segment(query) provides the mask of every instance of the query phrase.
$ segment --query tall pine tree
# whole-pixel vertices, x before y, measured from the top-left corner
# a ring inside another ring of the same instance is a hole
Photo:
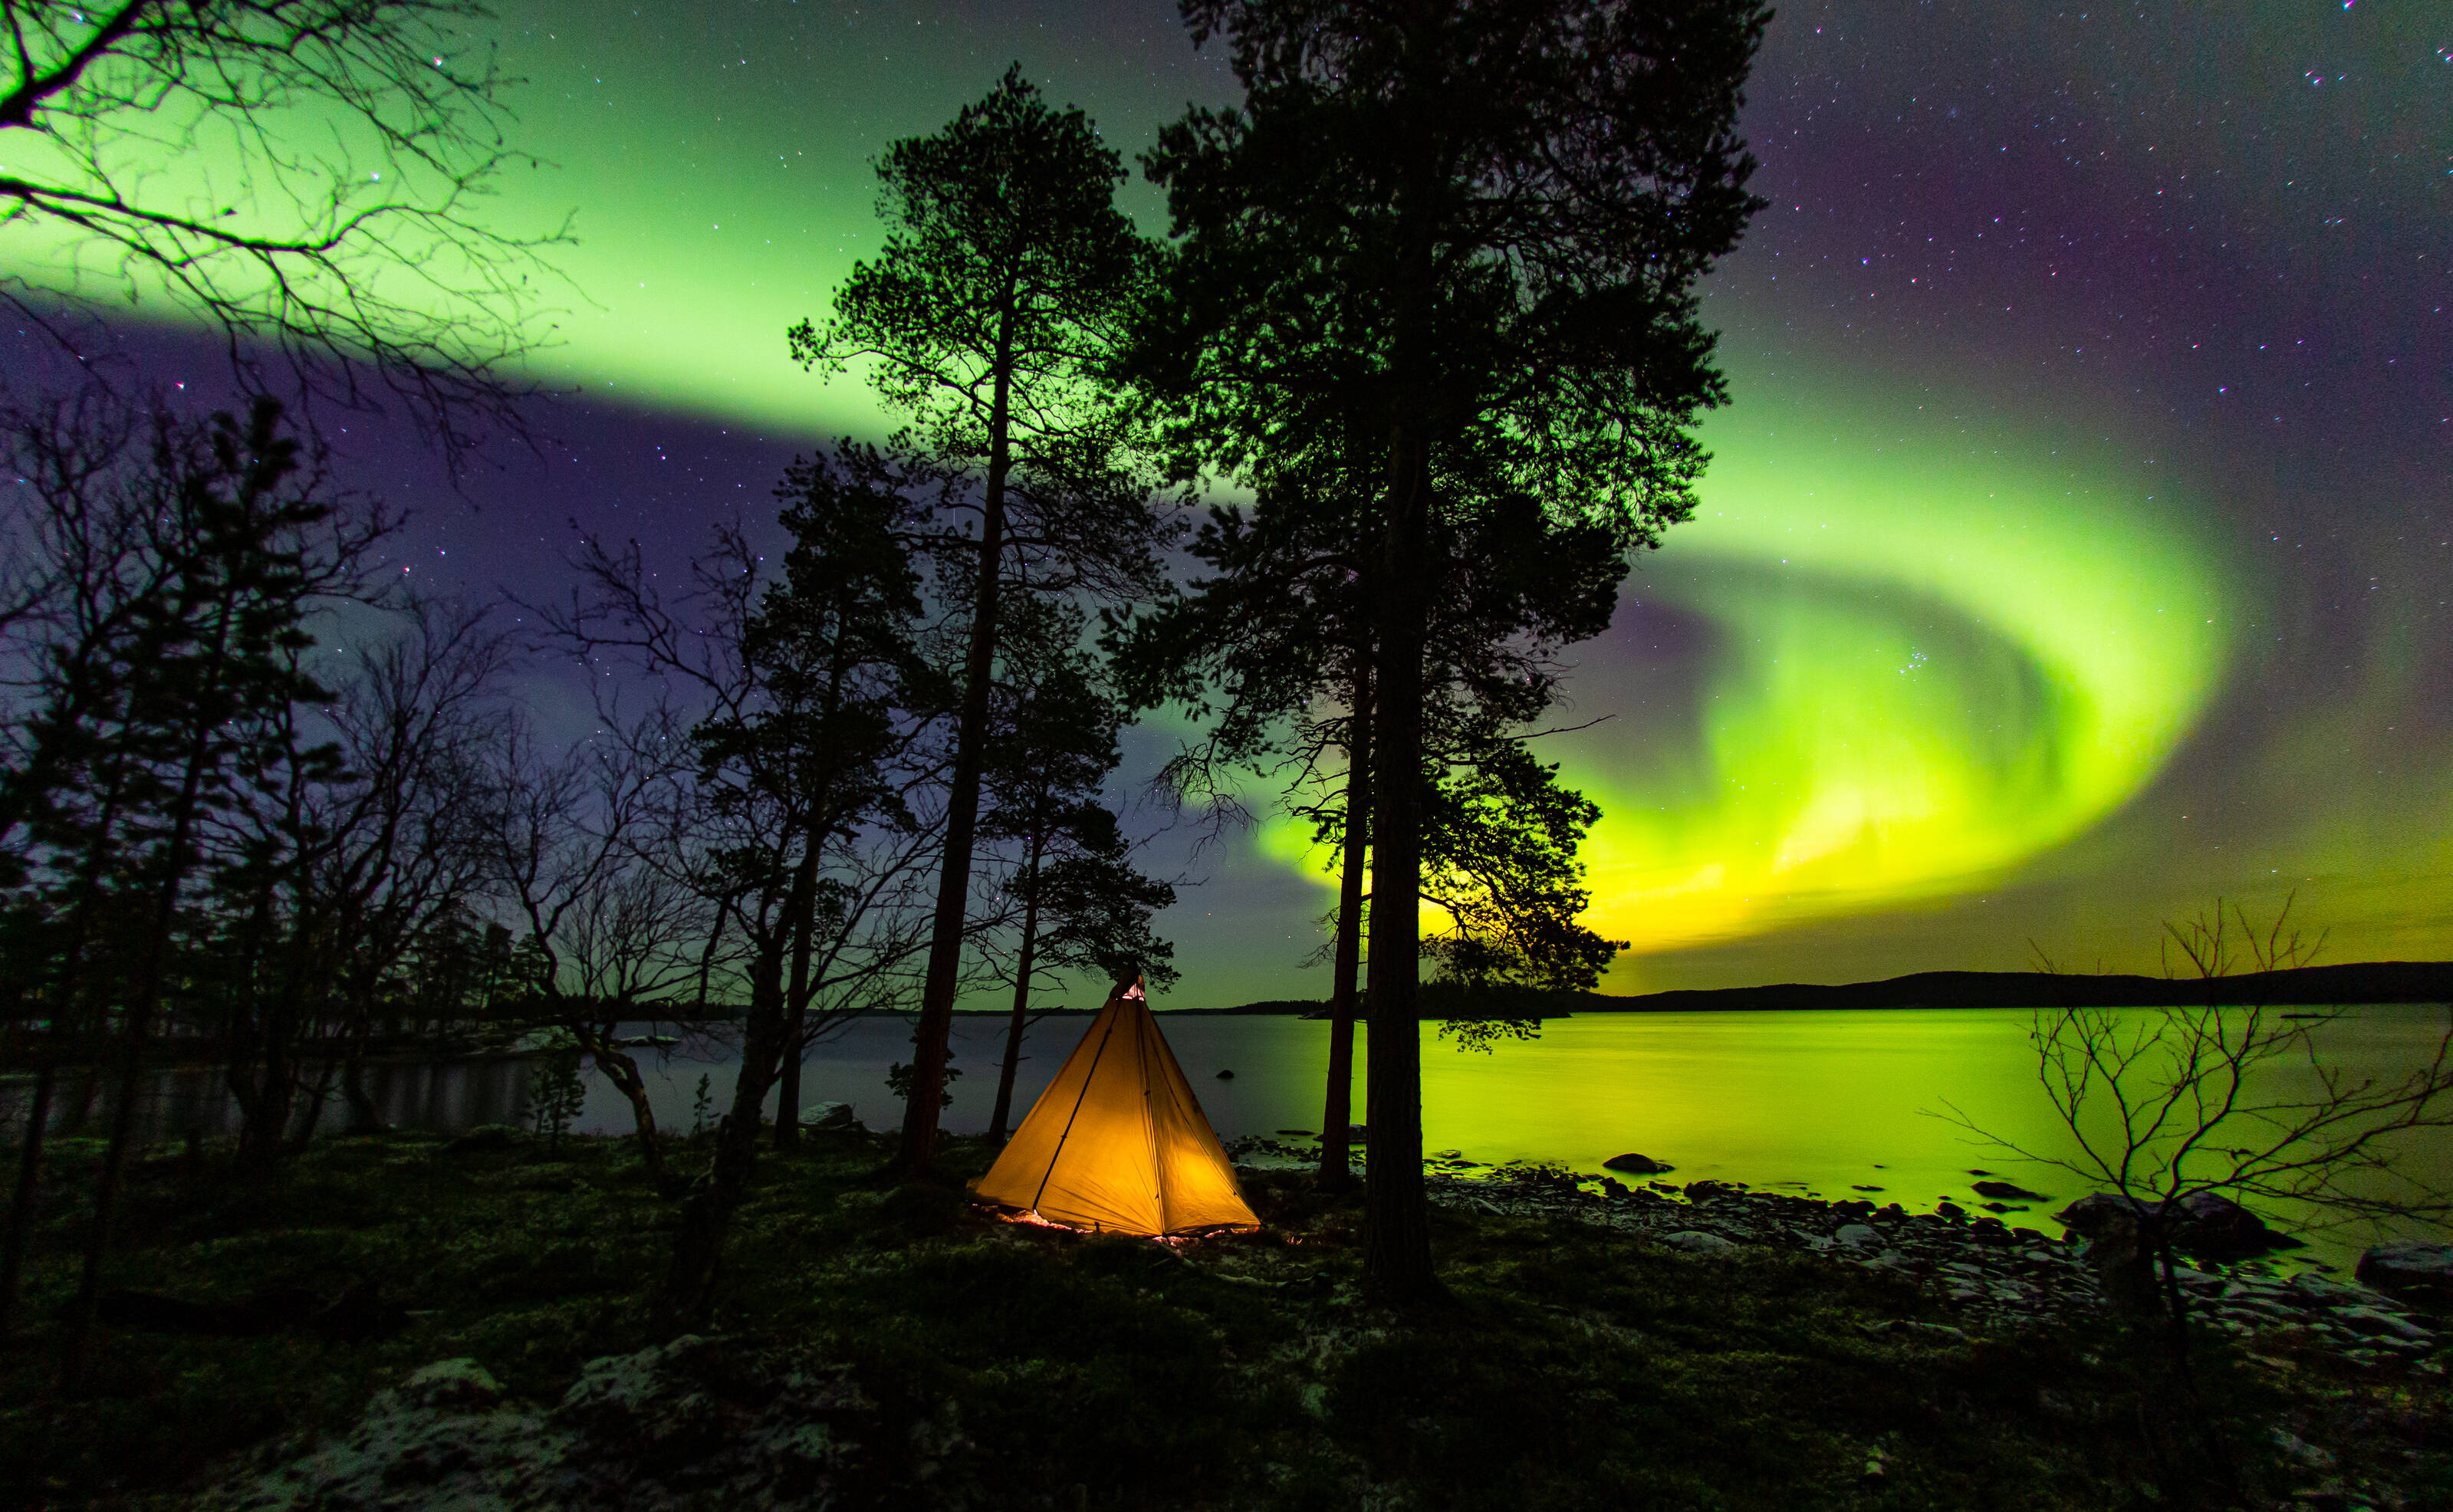
[[[862,361],[887,405],[911,418],[901,438],[974,480],[977,536],[965,535],[970,615],[956,721],[941,874],[898,1163],[907,1176],[924,1173],[935,1148],[947,1043],[967,929],[992,689],[999,679],[1002,596],[1009,573],[1026,572],[1039,590],[1123,602],[1153,591],[1167,528],[1137,457],[1133,431],[1107,373],[1122,326],[1147,281],[1151,251],[1112,199],[1125,169],[1080,109],[1051,109],[1015,67],[937,135],[897,141],[879,161],[887,236],[877,258],[854,266],[823,329],[806,320],[788,334],[802,361],[836,371]]]
[[[1306,418],[1342,412],[1376,458],[1373,745],[1377,771],[1413,775],[1425,766],[1431,621],[1446,584],[1438,538],[1456,504],[1515,496],[1545,519],[1598,527],[1622,552],[1648,546],[1691,509],[1691,486],[1705,461],[1691,433],[1696,414],[1724,396],[1691,286],[1735,242],[1757,203],[1743,189],[1752,165],[1734,133],[1742,86],[1768,13],[1748,0],[1184,0],[1197,40],[1222,37],[1247,101],[1238,111],[1195,111],[1165,133],[1151,170],[1168,189],[1185,272],[1170,336],[1194,385],[1210,369],[1235,408],[1203,417],[1208,450],[1232,462],[1302,438]],[[1435,1292],[1420,1164],[1419,948],[1427,807],[1425,785],[1406,779],[1374,784],[1370,1072],[1373,1090],[1366,1281],[1380,1298],[1408,1304]]]

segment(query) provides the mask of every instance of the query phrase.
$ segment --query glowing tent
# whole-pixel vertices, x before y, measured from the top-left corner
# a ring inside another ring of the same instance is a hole
[[[1055,1223],[1110,1231],[1151,1236],[1232,1226],[1257,1226],[1257,1220],[1242,1197],[1229,1162],[1156,1023],[1138,980],[1112,993],[1086,1034],[974,1191],[979,1198]]]

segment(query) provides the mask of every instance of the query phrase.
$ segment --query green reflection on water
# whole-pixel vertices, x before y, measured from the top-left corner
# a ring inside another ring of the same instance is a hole
[[[1556,1161],[1597,1175],[1609,1156],[1634,1150],[1673,1164],[1677,1184],[1706,1177],[1837,1199],[1857,1196],[1929,1210],[1943,1197],[1972,1206],[1976,1169],[2046,1194],[2051,1200],[2004,1219],[2059,1234],[2048,1214],[2090,1187],[2069,1175],[1984,1145],[1946,1118],[1953,1106],[1978,1128],[2044,1152],[2073,1152],[2038,1082],[2025,1011],[1904,1009],[1805,1012],[1589,1014],[1546,1023],[1538,1042],[1505,1044],[1489,1056],[1461,1053],[1424,1025],[1424,1145],[1483,1162]],[[1327,1025],[1312,1021],[1165,1017],[1166,1029],[1214,1123],[1226,1134],[1318,1128]],[[2326,1062],[2348,1075],[2396,1079],[2422,1063],[2445,1031],[2443,1008],[2388,1006],[2354,1009],[2320,1035]],[[2453,1183],[2453,1139],[2412,1140],[2403,1158],[2434,1184]],[[2376,1237],[2362,1229],[2313,1237],[2308,1257],[2344,1265]],[[2303,1228],[2300,1215],[2271,1213],[2288,1230]]]

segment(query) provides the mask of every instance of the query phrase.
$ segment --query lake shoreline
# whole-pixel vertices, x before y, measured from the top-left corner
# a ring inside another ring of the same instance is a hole
[[[383,1324],[365,1336],[208,1337],[123,1326],[110,1330],[88,1397],[61,1403],[46,1387],[51,1320],[70,1287],[90,1142],[72,1142],[38,1254],[27,1335],[0,1358],[0,1488],[41,1502],[357,1512],[408,1503],[621,1508],[1039,1505],[1316,1507],[1358,1504],[1774,1509],[1878,1500],[2070,1512],[2145,1502],[2156,1466],[2136,1424],[2155,1402],[2070,1244],[1999,1227],[1701,1184],[1695,1199],[1532,1170],[1474,1179],[1432,1171],[1432,1246],[1448,1299],[1424,1315],[1390,1315],[1364,1299],[1360,1194],[1325,1194],[1284,1149],[1243,1141],[1240,1176],[1263,1230],[1170,1244],[994,1221],[963,1189],[993,1153],[982,1140],[948,1141],[936,1181],[896,1187],[879,1175],[893,1140],[854,1128],[812,1133],[793,1155],[764,1155],[710,1328],[677,1338],[654,1333],[641,1305],[669,1244],[669,1215],[628,1142],[494,1130],[453,1140],[410,1134],[329,1141],[269,1181],[239,1181],[226,1147],[143,1159],[130,1174],[137,1214],[112,1283],[210,1303],[277,1287],[360,1288]],[[2204,1330],[2198,1362],[2217,1428],[2250,1482],[2281,1500],[2331,1480],[2383,1506],[2421,1503],[2453,1468],[2442,1346],[2343,1349],[2328,1330],[2340,1307],[2287,1327]],[[674,1141],[673,1160],[703,1158],[704,1142]]]

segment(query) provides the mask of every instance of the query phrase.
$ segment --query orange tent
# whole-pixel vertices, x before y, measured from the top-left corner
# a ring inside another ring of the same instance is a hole
[[[977,1197],[1050,1222],[1107,1231],[1154,1236],[1229,1226],[1257,1226],[1257,1219],[1241,1196],[1230,1163],[1154,1020],[1139,980],[1112,993],[1087,1033],[1020,1125],[991,1169],[973,1185]]]

